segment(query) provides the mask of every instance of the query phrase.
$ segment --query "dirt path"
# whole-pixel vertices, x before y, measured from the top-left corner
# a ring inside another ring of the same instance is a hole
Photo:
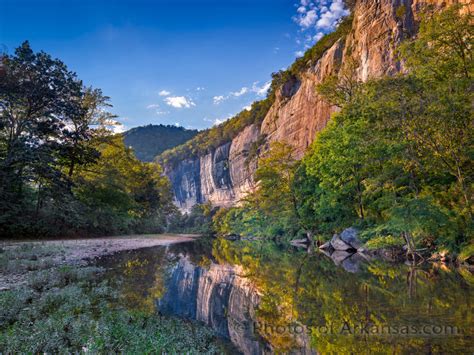
[[[192,241],[200,237],[198,235],[182,234],[158,234],[156,235],[134,235],[98,238],[36,241],[0,241],[0,291],[11,288],[24,282],[30,271],[36,270],[37,264],[42,269],[68,264],[78,265],[87,263],[87,260],[109,255],[122,251],[168,245]]]

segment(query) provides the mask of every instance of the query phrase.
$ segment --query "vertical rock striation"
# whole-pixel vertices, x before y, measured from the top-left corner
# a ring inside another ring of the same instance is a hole
[[[240,276],[242,269],[236,266],[213,264],[207,269],[193,265],[187,257],[182,257],[177,265],[173,270],[167,286],[167,291],[158,304],[159,309],[162,314],[179,316],[200,321],[211,327],[217,334],[230,340],[243,354],[260,354],[264,352],[265,345],[258,341],[253,332],[253,327],[255,316],[255,308],[259,301],[259,296],[253,285],[246,279]]]

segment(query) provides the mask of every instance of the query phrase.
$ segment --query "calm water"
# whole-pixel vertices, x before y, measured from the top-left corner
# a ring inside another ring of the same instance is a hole
[[[378,260],[367,261],[356,256],[336,265],[333,260],[319,253],[309,253],[271,244],[250,244],[217,240],[213,242],[197,242],[125,252],[100,260],[99,264],[108,268],[107,277],[115,280],[127,307],[202,321],[213,328],[220,336],[229,340],[241,353],[252,354],[271,352],[362,354],[472,353],[474,349],[472,333],[474,324],[471,303],[473,292],[473,275],[466,270],[452,270],[440,265],[427,265],[420,267],[401,264],[391,264]]]

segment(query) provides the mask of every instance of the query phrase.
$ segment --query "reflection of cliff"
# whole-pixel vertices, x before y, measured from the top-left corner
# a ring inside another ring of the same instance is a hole
[[[254,309],[260,300],[256,290],[248,280],[239,276],[241,269],[225,265],[213,264],[207,269],[195,266],[186,258],[182,258],[172,272],[165,295],[159,302],[159,309],[162,314],[175,315],[201,321],[213,328],[219,335],[228,338],[241,351],[246,354],[259,354],[264,352],[264,346],[253,336],[253,320],[255,316]]]

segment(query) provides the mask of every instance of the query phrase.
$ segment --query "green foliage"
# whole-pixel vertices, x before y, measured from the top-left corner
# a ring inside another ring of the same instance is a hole
[[[217,210],[209,203],[205,204],[200,204],[194,205],[189,213],[182,213],[176,210],[169,218],[167,231],[177,233],[186,233],[199,234],[209,236],[213,234],[212,223],[212,219]]]
[[[357,226],[362,232],[362,236],[374,245],[390,245],[403,239],[412,253],[419,246],[457,250],[463,245],[469,245],[473,238],[474,154],[473,99],[473,38],[472,15],[459,15],[459,7],[453,7],[425,19],[420,28],[419,38],[403,43],[400,49],[401,57],[408,67],[410,74],[382,78],[364,83],[358,82],[355,72],[356,64],[348,61],[336,77],[330,77],[318,87],[318,92],[330,102],[341,108],[323,131],[319,132],[312,146],[299,165],[291,159],[291,149],[279,143],[273,145],[267,155],[260,158],[256,175],[257,188],[242,207],[219,213],[214,223],[219,233],[291,235],[302,234],[329,236],[350,226]],[[292,73],[281,73],[281,78]]]
[[[147,233],[163,231],[166,224],[165,217],[174,210],[172,205],[169,184],[168,180],[164,177],[160,166],[153,163],[142,163],[135,157],[131,149],[125,147],[121,136],[114,136],[104,143],[100,142],[97,148],[101,155],[101,159],[95,164],[79,169],[75,179],[75,187],[73,191],[77,197],[86,207],[85,218],[92,227],[89,233],[104,234],[119,234],[133,232]]]
[[[195,137],[198,132],[197,130],[190,130],[180,127],[169,125],[151,125],[133,128],[123,134],[125,145],[132,148],[137,158],[142,161],[147,162],[152,162],[155,158],[157,156],[166,150],[176,147]]]
[[[318,253],[296,252],[267,241],[232,242],[219,238],[213,243],[213,256],[221,264],[239,265],[242,269],[241,274],[245,275],[258,290],[261,295],[255,319],[260,326],[257,333],[271,345],[274,352],[287,353],[299,348],[309,337],[311,349],[327,354],[372,353],[383,354],[395,351],[399,353],[421,353],[429,346],[439,352],[462,352],[471,342],[468,331],[463,335],[438,337],[389,333],[386,331],[383,335],[371,333],[371,326],[413,327],[418,328],[422,325],[455,326],[459,329],[470,329],[473,322],[470,310],[471,306],[472,288],[463,278],[472,282],[472,275],[466,270],[462,276],[447,268],[411,266],[387,263],[375,260],[368,263],[360,263],[357,274],[347,272],[343,268],[335,266],[332,260]],[[340,332],[345,322],[354,327],[369,325],[369,336],[364,332]],[[298,339],[294,326],[305,330]],[[432,308],[426,310],[427,301]],[[276,330],[279,325],[281,330]]]
[[[401,236],[427,246],[437,245],[455,249],[464,242],[472,238],[473,154],[474,133],[472,117],[472,60],[469,64],[463,59],[472,57],[472,26],[468,26],[470,15],[461,16],[454,7],[423,22],[418,39],[403,44],[400,52],[410,69],[408,76],[387,78],[351,86],[351,95],[347,95],[347,86],[333,78],[318,91],[343,108],[319,135],[304,161],[307,174],[320,181],[314,193],[318,197],[322,191],[332,199],[327,204],[339,207],[340,226],[357,225],[365,230],[364,235],[369,238]],[[322,213],[320,204],[315,210],[316,217]],[[459,37],[455,39],[450,37],[453,33]]]
[[[108,127],[115,125],[114,116],[106,110],[110,107],[109,100],[99,89],[88,88],[58,59],[53,59],[44,52],[34,53],[26,41],[11,55],[2,56],[4,70],[0,82],[0,237],[37,237],[91,234],[108,234],[127,231],[161,231],[164,226],[164,216],[170,211],[171,199],[167,182],[161,176],[161,169],[158,165],[144,164],[135,159],[130,149],[126,149],[120,137],[114,138]]]
[[[380,236],[371,238],[366,244],[367,249],[374,249],[374,250],[382,248],[399,247],[403,246],[405,244],[405,240],[400,236],[384,235],[385,236]]]
[[[139,353],[222,353],[223,349],[211,330],[197,323],[161,316],[155,313],[123,308],[120,304],[120,295],[110,283],[102,280],[103,269],[91,266],[84,267],[72,266],[54,266],[44,270],[38,264],[29,275],[26,283],[15,288],[0,293],[0,350],[6,353]],[[6,260],[10,261],[18,257],[24,260],[36,254],[35,263],[40,264],[46,257],[55,258],[61,254],[56,250],[34,245],[25,245],[21,247],[11,247],[4,253]]]
[[[398,6],[395,12],[397,18],[399,19],[403,19],[405,15],[407,10],[406,9],[405,5],[402,5]]]

